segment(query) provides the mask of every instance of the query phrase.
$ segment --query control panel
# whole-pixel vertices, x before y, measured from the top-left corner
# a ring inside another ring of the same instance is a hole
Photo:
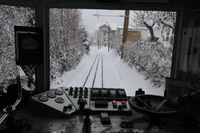
[[[86,87],[82,88],[84,87],[72,87],[64,89],[65,91],[65,93],[69,99],[74,104],[76,108],[81,110],[82,109],[89,109],[90,99],[90,89],[89,89]]]
[[[35,105],[34,107],[37,108],[37,106],[45,106],[41,109],[48,108],[46,109],[49,113],[52,109],[54,112],[56,111],[67,116],[74,113],[78,111],[81,113],[85,110],[90,110],[91,113],[103,112],[107,112],[111,114],[127,115],[131,115],[131,111],[126,94],[126,93],[124,89],[102,88],[72,87],[68,87],[70,88],[65,88],[51,89],[51,90],[31,97],[30,101],[31,101],[32,106]]]
[[[45,113],[53,113],[56,115],[58,114],[61,115],[68,116],[73,113],[75,113],[78,109],[76,107],[69,99],[66,95],[64,90],[61,88],[57,89],[52,89],[49,91],[39,94],[36,95],[32,97],[31,98],[29,102],[34,108],[32,109],[39,111],[37,110],[38,108],[36,107],[42,106],[42,108],[40,108],[40,111],[43,112],[48,111]],[[53,112],[57,112],[55,113]]]
[[[128,97],[127,99],[126,93],[124,89],[120,89],[106,88],[94,88],[92,89],[91,90],[90,107],[91,111],[94,112],[105,112],[116,113],[120,113],[120,115],[129,115],[131,114],[131,110],[128,101]]]

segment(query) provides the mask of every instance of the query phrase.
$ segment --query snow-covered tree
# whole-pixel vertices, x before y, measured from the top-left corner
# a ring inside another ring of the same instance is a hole
[[[69,70],[73,67],[79,62],[81,58],[84,53],[83,41],[85,37],[86,33],[85,29],[82,27],[81,22],[81,14],[80,10],[76,9],[50,9],[50,69],[51,79],[53,79],[60,75],[64,72]]]
[[[167,77],[170,75],[171,65],[172,51],[173,45],[164,45],[165,41],[167,41],[171,44],[173,44],[173,38],[175,30],[176,18],[176,12],[160,11],[133,11],[133,21],[137,27],[144,27],[148,29],[150,33],[152,42],[141,41],[131,42],[127,42],[124,49],[125,53],[124,54],[124,59],[128,62],[130,66],[133,66],[145,75],[147,79],[151,79],[150,80],[154,85],[159,86],[163,85],[165,81],[165,77]],[[156,38],[155,34],[162,40],[158,42],[154,42],[158,39]],[[171,40],[169,39],[171,36]]]
[[[159,19],[158,17],[158,23],[161,24],[159,25],[163,27],[167,27],[171,29],[172,29],[173,34],[175,32],[176,18],[176,12],[164,11],[166,12],[163,11],[161,12],[159,12],[159,17],[158,15]]]
[[[147,79],[149,79],[154,85],[159,87],[164,84],[165,80],[165,76],[166,77],[170,76],[171,64],[172,51],[169,49],[164,47],[161,43],[157,42],[151,42],[139,41],[133,42],[135,41],[131,41],[127,42],[124,48],[124,60],[127,61],[130,66],[134,66],[137,70],[145,75]]]
[[[176,12],[172,12],[167,11],[163,12],[159,12],[158,26],[158,30],[159,28],[161,33],[162,39],[162,41],[167,41],[171,44],[173,44],[173,40],[175,39],[173,39],[175,31],[176,19]]]
[[[154,32],[154,28],[156,24],[158,21],[158,12],[152,11],[133,11],[133,19],[132,19],[135,25],[139,27],[143,27],[148,29],[150,33],[151,37],[151,41],[157,41],[158,38],[155,36]]]
[[[168,37],[172,34],[174,35],[175,30],[176,18],[176,12],[164,11],[133,11],[133,19],[132,19],[135,25],[139,27],[143,27],[148,29],[150,33],[151,37],[151,41],[157,41],[159,39],[155,34],[155,30],[159,30],[162,38],[162,40],[167,40],[164,38],[170,38]],[[172,31],[170,34],[170,30]],[[164,34],[168,34],[164,36]]]

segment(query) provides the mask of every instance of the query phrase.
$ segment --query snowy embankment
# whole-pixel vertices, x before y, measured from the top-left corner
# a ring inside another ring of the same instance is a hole
[[[109,51],[108,53],[106,48],[102,48],[101,51],[103,53],[104,57],[104,64],[108,64],[105,66],[108,66],[113,69],[110,72],[109,69],[105,69],[104,72],[104,73],[108,73],[106,75],[107,78],[106,82],[109,82],[111,86],[107,86],[110,87],[116,87],[115,82],[120,85],[119,87],[126,89],[127,94],[130,96],[135,94],[135,90],[139,89],[137,88],[142,88],[146,93],[147,94],[164,95],[164,86],[156,87],[147,79],[146,78],[143,74],[133,67],[131,69],[130,67],[127,63],[122,60],[121,60],[119,56],[115,50]],[[111,75],[115,75],[116,80],[115,81],[109,80]],[[111,84],[114,83],[113,85]],[[106,85],[105,87],[107,87]]]
[[[91,50],[89,54],[84,56],[81,61],[77,66],[76,68],[70,71],[64,73],[61,77],[56,79],[56,81],[52,82],[51,87],[52,88],[63,87],[76,86],[81,87],[83,83],[83,81],[86,77],[88,72],[97,53],[102,53],[103,60],[103,87],[106,88],[124,88],[129,96],[133,96],[138,88],[142,88],[146,93],[147,94],[163,95],[164,93],[164,87],[162,86],[158,88],[159,87],[154,87],[152,83],[150,83],[150,80],[146,79],[144,75],[134,68],[130,68],[130,66],[122,60],[121,60],[119,56],[114,49],[113,49],[108,52],[108,50],[105,46],[99,49],[98,48],[94,46],[95,47],[91,47]],[[101,83],[102,74],[101,73],[102,69],[98,69],[97,76],[94,87],[100,87]],[[102,63],[99,63],[99,65],[102,65]],[[91,86],[86,86],[89,87]]]

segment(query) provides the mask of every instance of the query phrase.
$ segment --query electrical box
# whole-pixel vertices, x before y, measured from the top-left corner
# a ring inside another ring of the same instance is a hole
[[[15,26],[15,45],[16,63],[18,65],[39,65],[43,64],[43,33],[41,28],[37,27],[29,27]]]

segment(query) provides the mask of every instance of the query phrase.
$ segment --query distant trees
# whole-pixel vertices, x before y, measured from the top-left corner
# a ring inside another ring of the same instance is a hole
[[[171,29],[172,29],[173,34],[175,30],[176,18],[176,14],[175,12],[161,11],[133,11],[133,18],[132,20],[136,26],[141,27],[147,28],[149,30],[151,38],[151,41],[157,41],[158,39],[155,35],[155,29],[161,29],[162,27],[162,31],[167,27]]]
[[[50,65],[51,71],[50,69],[51,79],[53,79],[60,75],[64,72],[69,70],[73,67],[79,62],[81,58],[84,53],[84,48],[82,44],[85,37],[87,37],[87,33],[84,28],[81,24],[81,14],[80,10],[76,9],[50,9]]]
[[[10,78],[15,78],[12,76],[15,76],[16,72],[15,67],[16,69],[15,62],[15,54],[14,35],[14,26],[33,26],[35,23],[34,14],[34,10],[30,9],[32,8],[27,8],[11,6],[0,5],[0,83]]]

